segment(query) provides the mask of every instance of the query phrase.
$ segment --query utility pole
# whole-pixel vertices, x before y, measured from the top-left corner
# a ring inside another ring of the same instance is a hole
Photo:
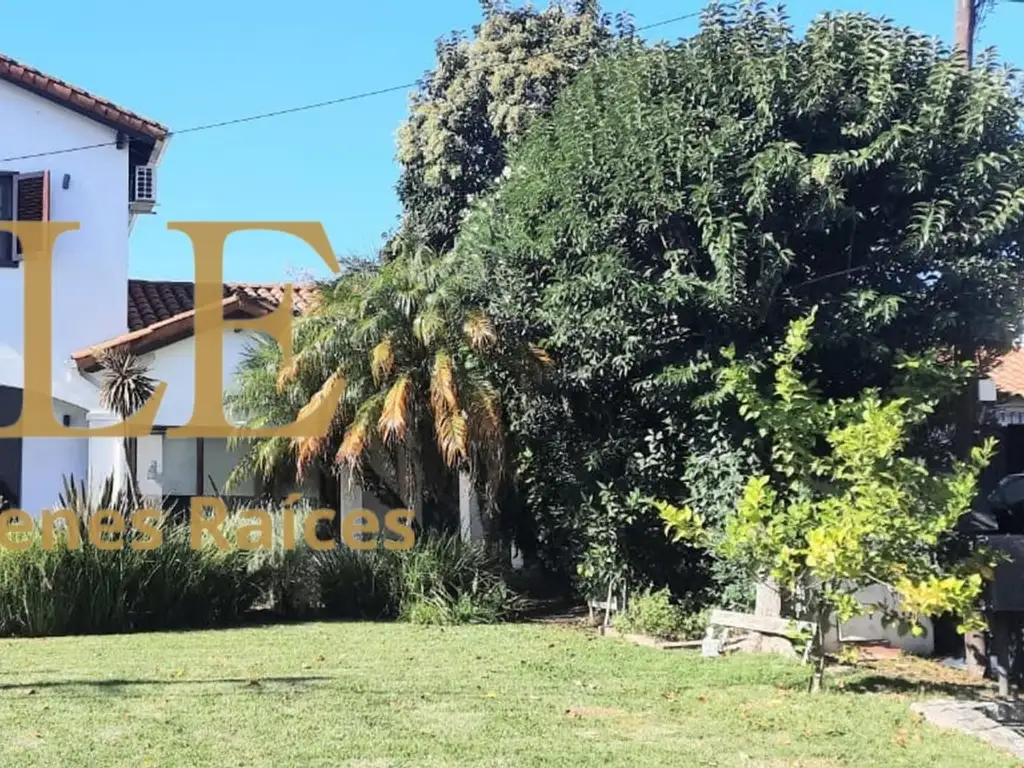
[[[977,19],[978,4],[977,0],[955,0],[955,46],[965,53],[968,67],[973,59],[973,50]]]
[[[978,7],[985,0],[955,0],[955,47],[964,53],[966,67],[972,67]],[[957,409],[956,430],[956,453],[962,458],[966,458],[969,454],[974,441],[974,433],[976,406],[977,378],[972,376]],[[969,632],[964,635],[965,660],[968,673],[973,677],[980,678],[984,676],[987,665],[987,644],[985,634],[980,632]]]

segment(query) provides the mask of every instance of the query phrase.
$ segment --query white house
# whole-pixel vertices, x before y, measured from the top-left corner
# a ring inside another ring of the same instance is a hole
[[[220,491],[235,462],[223,439],[168,439],[165,431],[190,421],[194,388],[193,285],[187,282],[129,280],[129,236],[136,216],[153,209],[152,182],[171,133],[167,127],[2,55],[0,60],[0,199],[0,220],[79,221],[80,230],[61,234],[53,251],[52,393],[56,415],[66,426],[103,427],[118,420],[100,407],[97,352],[112,345],[128,345],[167,387],[152,436],[137,439],[132,463],[145,495],[187,497]],[[128,470],[120,440],[113,438],[0,438],[0,493],[5,503],[36,515],[57,503],[64,476],[84,480],[95,490],[110,475]],[[17,240],[0,232],[0,406],[0,426],[16,423],[20,411],[24,384],[24,275]],[[225,284],[225,316],[250,316],[274,309],[283,294],[280,285]],[[346,483],[334,487],[332,496],[343,511],[364,507],[382,513],[381,503]],[[245,332],[225,332],[225,382],[229,382],[250,337]],[[312,296],[308,286],[294,288],[293,305],[301,312]],[[304,497],[317,500],[324,489],[313,480],[302,489]],[[233,492],[244,497],[258,494],[252,483]]]
[[[80,230],[63,234],[54,247],[52,360],[54,408],[68,426],[90,425],[97,406],[97,389],[79,375],[70,357],[84,345],[125,332],[127,319],[128,239],[134,217],[132,180],[136,167],[159,164],[169,131],[163,126],[9,58],[0,55],[0,108],[5,117],[0,126],[0,218],[7,220],[53,220],[81,222]],[[53,505],[63,474],[87,475],[89,447],[87,439],[33,438],[0,440],[0,495],[28,511]],[[0,329],[0,424],[13,424],[18,418],[24,379],[24,276],[15,240],[6,234],[0,242],[0,303],[5,321]]]

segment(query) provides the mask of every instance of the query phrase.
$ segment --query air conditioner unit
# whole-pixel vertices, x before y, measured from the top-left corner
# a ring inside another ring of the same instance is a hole
[[[155,165],[140,165],[135,167],[132,182],[132,189],[133,193],[130,207],[131,213],[153,213],[156,204],[155,187]]]

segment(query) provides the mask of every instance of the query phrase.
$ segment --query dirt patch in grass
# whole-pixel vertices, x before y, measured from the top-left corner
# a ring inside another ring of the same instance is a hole
[[[627,714],[624,710],[612,708],[600,707],[574,707],[566,710],[566,715],[573,718],[596,718],[619,717],[623,716]]]
[[[912,656],[905,656],[897,659],[860,662],[847,678],[838,680],[836,687],[841,690],[876,693],[903,696],[939,695],[957,698],[991,698],[995,693],[994,684],[988,680],[971,678],[965,671],[952,668],[936,661]]]

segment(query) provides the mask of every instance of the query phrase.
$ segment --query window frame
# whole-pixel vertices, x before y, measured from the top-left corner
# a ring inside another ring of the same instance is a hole
[[[9,221],[14,222],[18,221],[18,181],[19,173],[12,171],[0,171],[0,184],[10,183],[10,193],[11,209],[10,218],[5,218],[2,210],[0,210],[0,221]],[[0,268],[16,268],[20,265],[20,261],[17,257],[17,239],[13,233],[0,233],[0,241],[9,236],[10,249],[8,254],[1,253],[4,249],[0,247]]]

